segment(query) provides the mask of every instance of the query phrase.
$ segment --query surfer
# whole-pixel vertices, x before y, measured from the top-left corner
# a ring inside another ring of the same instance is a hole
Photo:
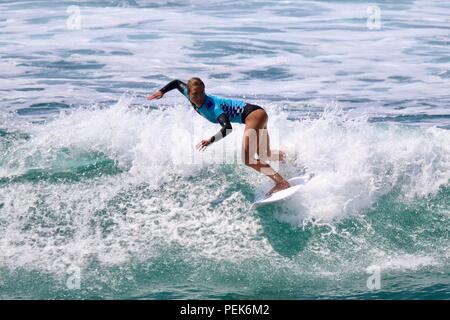
[[[146,98],[149,100],[160,99],[169,91],[176,89],[186,97],[191,103],[196,112],[208,120],[213,123],[219,123],[221,127],[220,131],[209,139],[204,139],[196,146],[198,150],[204,151],[209,145],[218,141],[228,135],[232,130],[231,122],[245,124],[245,128],[243,137],[242,154],[243,162],[248,166],[269,177],[275,182],[275,186],[269,191],[267,195],[283,190],[290,187],[289,183],[265,161],[285,161],[285,153],[279,150],[270,150],[270,140],[267,128],[268,116],[266,112],[262,107],[252,104],[247,103],[242,100],[231,99],[205,94],[205,85],[201,79],[194,77],[189,80],[187,84],[179,80],[173,80],[159,90]],[[258,155],[257,159],[252,158],[255,153]]]

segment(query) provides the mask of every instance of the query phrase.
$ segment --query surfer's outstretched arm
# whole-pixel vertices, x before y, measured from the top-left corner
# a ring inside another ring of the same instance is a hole
[[[175,79],[168,83],[167,85],[160,89],[160,90],[163,94],[174,89],[178,89],[179,92],[183,94],[187,84],[177,79]]]
[[[150,96],[148,96],[148,100],[158,99],[162,98],[165,93],[174,89],[178,89],[178,91],[184,95],[186,87],[186,83],[183,82],[177,79],[175,79],[170,82],[159,90],[155,92]]]
[[[211,143],[216,142],[225,137],[226,135],[231,133],[232,131],[232,127],[228,117],[224,114],[221,114],[217,119],[221,127],[220,131],[210,138]]]
[[[232,132],[232,127],[228,117],[224,114],[221,114],[217,119],[217,120],[221,126],[221,129],[213,136],[208,140],[202,140],[197,146],[198,149],[202,151],[210,144],[214,142],[216,142],[224,138],[224,137]]]

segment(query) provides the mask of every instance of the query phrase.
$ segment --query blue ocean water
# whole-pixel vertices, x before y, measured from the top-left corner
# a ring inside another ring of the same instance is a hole
[[[444,1],[296,1],[254,0],[106,1],[0,1],[0,299],[450,299],[450,50],[450,5]],[[144,97],[174,78],[186,80],[194,76],[202,77],[209,93],[242,99],[263,106],[268,112],[272,144],[288,152],[288,163],[280,165],[280,172],[287,177],[306,172],[315,174],[306,187],[286,203],[250,210],[252,202],[271,187],[270,181],[237,161],[223,161],[240,153],[243,127],[236,126],[233,135],[210,147],[200,162],[193,162],[195,143],[219,130],[199,117],[178,92],[167,93],[163,100],[149,102]]]

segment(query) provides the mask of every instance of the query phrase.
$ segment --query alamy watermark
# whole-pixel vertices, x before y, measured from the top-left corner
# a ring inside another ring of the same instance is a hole
[[[66,27],[70,30],[77,30],[81,29],[81,11],[79,6],[73,5],[68,7],[66,11],[69,15],[69,16],[66,21]]]
[[[372,265],[372,266],[367,267],[366,272],[371,275],[367,278],[366,284],[368,289],[373,291],[374,290],[380,290],[381,288],[381,267],[376,265]]]
[[[379,6],[375,5],[371,5],[367,7],[366,11],[369,16],[368,17],[366,23],[368,29],[373,30],[379,30],[381,27],[381,10]]]
[[[81,268],[77,265],[72,264],[70,265],[65,265],[58,262],[54,264],[55,271],[56,270],[62,271],[63,276],[62,279],[64,285],[67,289],[72,290],[79,290],[81,289],[81,285],[82,275]]]
[[[257,168],[261,173],[268,175],[272,175],[273,171],[278,171],[280,162],[278,150],[272,148],[277,145],[280,139],[279,130],[274,129],[269,132],[266,128],[260,129],[251,129],[247,128],[244,132],[244,138],[231,130],[226,130],[225,137],[216,142],[211,143],[204,151],[198,151],[195,147],[197,141],[193,141],[204,135],[204,131],[202,127],[198,128],[194,127],[193,135],[189,132],[178,132],[171,137],[171,141],[172,145],[181,143],[185,148],[170,148],[171,152],[170,157],[175,165],[186,164],[186,165],[207,163],[218,164],[231,164],[242,163],[253,168]],[[269,164],[272,169],[263,164]],[[240,145],[241,147],[235,148]]]
[[[77,266],[73,265],[71,265],[66,271],[66,275],[68,276],[65,283],[67,288],[70,290],[80,290],[81,288],[81,268]]]

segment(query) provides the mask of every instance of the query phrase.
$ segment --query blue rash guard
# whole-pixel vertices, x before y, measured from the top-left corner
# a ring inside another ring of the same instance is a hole
[[[214,142],[220,140],[232,131],[232,127],[230,122],[239,123],[244,123],[246,116],[255,109],[262,109],[261,107],[245,103],[243,100],[231,99],[210,95],[205,95],[205,100],[201,106],[197,107],[189,98],[187,85],[183,82],[179,80],[173,80],[159,90],[164,94],[176,88],[189,100],[196,111],[202,116],[212,123],[219,123],[222,127],[220,131],[217,134],[210,138],[210,142]]]
[[[218,123],[217,119],[220,115],[225,114],[228,118],[230,122],[237,123],[242,123],[242,114],[246,103],[242,100],[229,99],[217,96],[211,95],[206,95],[205,100],[203,104],[200,108],[194,105],[197,112],[212,123]],[[186,86],[183,91],[183,95],[190,101],[187,90]]]

